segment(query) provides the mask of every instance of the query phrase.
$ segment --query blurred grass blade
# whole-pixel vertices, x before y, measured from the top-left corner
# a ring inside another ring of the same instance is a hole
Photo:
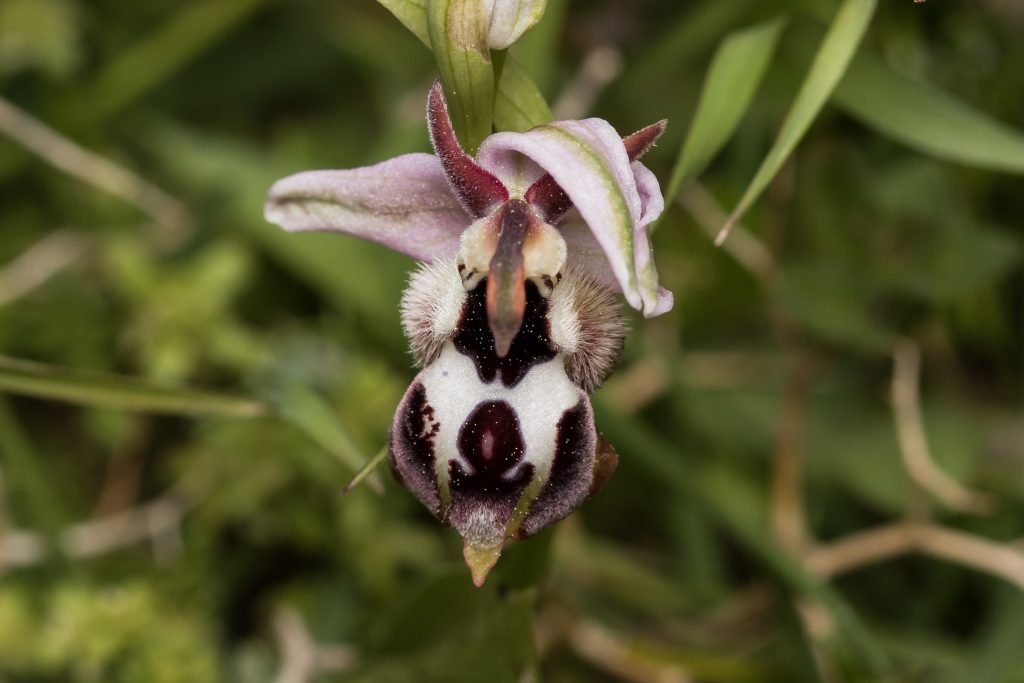
[[[551,121],[553,117],[550,109],[543,95],[534,83],[524,68],[510,55],[506,60],[499,83],[494,112],[494,125],[497,130],[522,132]]]
[[[38,398],[119,410],[184,415],[205,415],[231,417],[254,417],[267,414],[267,405],[259,401],[207,392],[152,384],[143,380],[52,366],[0,356],[0,391]]]
[[[341,425],[333,408],[319,395],[309,388],[299,385],[293,385],[286,390],[279,400],[274,401],[275,413],[303,432],[348,468],[355,472],[362,470],[367,460]],[[376,492],[382,492],[382,483],[376,478],[370,481]]]
[[[727,37],[716,52],[708,72],[694,118],[672,174],[665,197],[667,203],[673,201],[685,181],[697,176],[730,138],[748,108],[773,56],[780,35],[785,24],[784,19],[777,18],[734,33]]]
[[[732,213],[716,239],[716,244],[722,244],[729,231],[764,190],[780,169],[814,120],[844,74],[867,28],[878,0],[844,0],[819,48],[809,71],[786,116],[776,140]]]
[[[989,169],[1024,174],[1024,132],[1009,127],[932,87],[897,74],[877,58],[866,54],[856,56],[835,92],[833,100],[837,106],[879,132],[927,154],[946,160]]]
[[[342,495],[347,495],[365,480],[373,474],[378,466],[386,459],[389,451],[387,447],[383,447],[372,459],[368,461],[358,470],[353,478],[343,489]],[[374,484],[374,488],[378,493],[383,491],[383,488],[379,481],[374,478],[369,481]]]
[[[669,21],[670,26],[663,35],[658,37],[634,59],[630,60],[623,75],[614,87],[621,90],[627,100],[635,100],[650,97],[655,88],[661,87],[677,79],[683,67],[712,48],[717,38],[736,25],[755,3],[754,0],[730,0],[726,2],[678,3],[681,10],[678,17]]]
[[[28,521],[32,527],[39,528],[53,548],[59,548],[57,541],[66,520],[64,505],[66,500],[57,493],[51,471],[46,469],[48,461],[38,457],[5,396],[0,395],[0,492],[0,500],[10,491],[16,491],[24,499],[28,514]]]
[[[1020,645],[1024,640],[1024,596],[1017,589],[1003,588],[995,597],[988,621],[979,637],[971,645],[972,656],[964,659],[962,664],[948,675],[939,679],[939,683],[974,683],[1018,680],[1024,668],[1024,652]]]
[[[428,0],[426,5],[429,36],[452,122],[457,135],[468,153],[474,155],[485,137],[491,133],[494,107],[494,73],[488,45],[489,17],[482,3],[475,0]]]
[[[799,672],[797,680],[813,683],[826,683],[815,653],[815,634],[811,632],[811,625],[810,620],[800,614],[798,606],[794,600],[785,599],[780,607],[783,632],[790,636],[784,639],[781,645],[783,656],[786,660],[791,662]]]
[[[552,120],[551,111],[543,95],[526,70],[511,54],[506,60],[496,87],[497,91],[493,105],[493,119],[496,129],[504,131],[524,131]],[[393,14],[404,26],[429,48],[431,44],[430,31],[428,26],[426,0],[377,0],[380,4]],[[456,114],[442,72],[442,81],[445,86],[446,97],[454,123]],[[455,129],[460,134],[460,140],[464,141],[458,122]],[[485,136],[490,133],[489,127],[486,132],[480,131]]]
[[[259,148],[234,139],[200,134],[165,122],[158,122],[151,131],[146,142],[160,160],[164,168],[180,185],[201,193],[219,193],[226,198],[226,215],[273,259],[327,299],[335,309],[348,316],[353,311],[359,319],[360,336],[371,338],[375,347],[396,354],[405,347],[401,336],[394,333],[400,321],[396,305],[401,280],[409,265],[404,258],[363,240],[342,238],[335,234],[324,233],[290,234],[264,221],[260,213],[267,188],[290,167],[271,163]]]
[[[117,53],[117,57],[104,69],[82,99],[87,114],[101,118],[127,104],[164,80],[264,4],[265,0],[234,0],[230,2],[203,2],[183,4],[181,11],[151,35],[145,37],[137,44]]]

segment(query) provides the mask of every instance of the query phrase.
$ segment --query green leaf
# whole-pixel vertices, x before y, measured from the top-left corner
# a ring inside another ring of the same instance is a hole
[[[1020,646],[1024,635],[1024,598],[1018,590],[1007,587],[995,595],[990,608],[991,614],[981,636],[972,645],[973,656],[966,658],[963,664],[949,675],[940,679],[942,683],[973,683],[1011,681],[1019,681],[1024,670],[1024,652]]]
[[[719,245],[738,221],[769,184],[793,151],[841,79],[867,28],[878,0],[844,0],[820,46],[809,71],[785,119],[774,143],[716,240]]]
[[[47,461],[39,458],[6,398],[0,394],[0,462],[4,470],[0,475],[0,486],[24,501],[26,520],[33,526],[41,529],[47,540],[55,549],[62,529],[67,520],[63,509],[63,501],[55,486],[56,482],[47,468]]]
[[[249,399],[184,388],[162,386],[131,378],[51,366],[0,356],[0,391],[39,398],[119,410],[186,415],[212,415],[230,417],[254,417],[267,414],[268,409],[265,403]]]
[[[683,67],[713,47],[718,37],[740,22],[751,6],[757,4],[752,0],[731,0],[726,2],[678,3],[680,14],[669,21],[671,27],[661,36],[656,38],[655,42],[627,64],[623,76],[614,87],[622,90],[628,100],[650,97],[654,89],[678,80],[678,75]]]
[[[342,492],[343,496],[349,493],[374,474],[376,468],[380,466],[388,456],[389,451],[386,446],[379,450],[377,454],[359,468],[351,480],[346,485]]]
[[[54,76],[63,77],[69,76],[78,66],[80,59],[80,48],[79,15],[74,5],[64,0],[5,0],[0,3],[0,75],[17,73],[23,70],[37,67]]]
[[[716,52],[703,87],[697,110],[669,182],[665,202],[673,201],[685,181],[698,175],[730,138],[748,108],[770,62],[785,23],[781,17],[731,34],[725,39]]]
[[[367,460],[339,421],[336,413],[325,399],[307,387],[299,385],[289,386],[274,404],[278,415],[300,429],[352,471],[357,472],[363,468]],[[379,491],[382,487],[378,478],[374,477],[371,481],[374,489]]]
[[[385,612],[371,630],[367,650],[372,655],[388,655],[376,658],[377,664],[362,672],[357,672],[349,679],[361,683],[378,683],[416,680],[423,683],[474,683],[478,681],[493,683],[514,683],[528,679],[522,673],[534,667],[536,658],[532,635],[532,618],[536,603],[536,593],[533,589],[507,591],[489,587],[475,588],[470,581],[466,568],[461,568],[440,575],[419,589],[410,586],[398,607]]]
[[[833,99],[836,105],[865,124],[881,133],[922,152],[941,159],[989,169],[1024,174],[1024,133],[1006,125],[930,86],[897,74],[877,58],[867,54],[860,54],[852,62],[846,74],[836,89]]]
[[[511,57],[507,57],[498,86],[494,112],[494,125],[497,130],[521,132],[550,122],[553,118],[551,111],[543,95],[520,64]]]
[[[208,2],[183,4],[181,11],[152,34],[141,39],[139,43],[117,53],[117,57],[102,71],[82,101],[87,114],[100,118],[122,107],[157,85],[219,39],[264,4],[265,0],[237,0],[233,2]]]
[[[475,154],[480,144],[491,132],[494,108],[494,73],[488,45],[489,17],[482,3],[472,0],[429,0],[426,7],[430,42],[438,69],[453,126],[463,146],[470,155]]]
[[[497,92],[493,107],[494,126],[500,131],[524,131],[552,120],[552,114],[543,94],[520,63],[511,56],[507,56],[497,86]],[[426,0],[377,0],[380,4],[388,10],[427,47],[432,46],[427,18]],[[453,103],[442,71],[442,81],[445,86],[446,98],[454,120]],[[457,123],[456,130],[463,141],[462,133]],[[489,134],[489,128],[484,135]]]
[[[875,309],[880,296],[878,284],[858,275],[864,275],[855,269],[839,267],[834,263],[827,264],[795,262],[788,267],[784,278],[775,294],[775,303],[806,330],[831,342],[858,349],[866,353],[884,355],[890,351],[894,342],[894,333],[887,328],[882,318]],[[850,284],[857,279],[856,287]]]

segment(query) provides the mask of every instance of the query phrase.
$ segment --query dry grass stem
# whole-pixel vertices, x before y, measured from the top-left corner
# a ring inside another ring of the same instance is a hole
[[[275,613],[273,619],[273,628],[281,659],[281,664],[274,683],[306,683],[313,680],[321,674],[337,673],[347,671],[353,668],[356,662],[356,653],[351,647],[340,645],[320,646],[312,638],[301,616],[293,607],[281,607]]]
[[[656,661],[631,647],[615,634],[596,622],[580,620],[574,623],[569,629],[566,635],[571,648],[578,656],[598,669],[630,683],[688,683],[693,679],[679,667]]]
[[[941,559],[999,577],[1024,590],[1024,552],[1011,546],[933,524],[909,521],[900,522],[853,534],[814,550],[805,558],[808,568],[822,577],[831,578],[873,564],[911,553],[919,553]]]
[[[781,415],[778,423],[773,465],[771,497],[771,521],[774,534],[780,545],[797,556],[802,555],[811,543],[804,512],[803,481],[804,442],[812,372],[811,361],[805,354],[798,353],[786,386]]]
[[[928,446],[920,407],[919,388],[921,356],[919,348],[913,340],[902,340],[896,347],[893,356],[894,367],[891,394],[896,430],[904,465],[911,480],[915,485],[950,509],[960,512],[976,514],[984,514],[992,512],[996,501],[989,495],[966,488],[943,471],[934,463]]]
[[[168,494],[151,502],[114,514],[70,526],[60,536],[60,549],[67,557],[86,558],[102,555],[142,541],[151,541],[157,561],[172,559],[180,549],[179,529],[182,518],[192,506],[178,495]],[[35,532],[10,529],[0,540],[0,557],[4,558],[5,568],[35,566],[47,558],[48,550],[45,540]]]
[[[90,241],[83,236],[67,230],[59,230],[49,234],[24,251],[15,259],[0,269],[0,306],[8,304],[28,294],[44,284],[56,274],[78,261],[88,250]]]

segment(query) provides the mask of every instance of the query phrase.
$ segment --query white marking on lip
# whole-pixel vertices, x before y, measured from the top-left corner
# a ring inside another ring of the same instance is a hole
[[[477,406],[486,401],[504,401],[510,405],[518,418],[525,451],[522,460],[512,471],[505,473],[505,479],[512,479],[527,462],[533,464],[536,476],[547,477],[556,451],[557,426],[564,413],[575,406],[586,395],[568,379],[564,369],[564,356],[560,354],[548,361],[532,366],[514,387],[506,387],[501,381],[501,373],[496,373],[494,382],[482,383],[471,359],[457,351],[452,343],[447,342],[434,363],[422,371],[420,378],[425,390],[427,402],[433,407],[440,429],[434,441],[435,469],[439,481],[448,481],[449,462],[457,461],[468,474],[475,471],[458,451],[457,440],[462,425]]]

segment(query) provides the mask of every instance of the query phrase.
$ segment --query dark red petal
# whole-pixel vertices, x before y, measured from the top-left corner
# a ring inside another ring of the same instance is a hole
[[[477,218],[482,217],[509,198],[507,190],[498,178],[478,165],[461,147],[453,129],[441,89],[441,84],[437,80],[429,93],[427,111],[428,128],[432,144],[454,193],[468,213]]]
[[[550,174],[545,174],[530,186],[524,196],[526,201],[540,210],[548,222],[553,224],[572,207],[572,202]],[[624,138],[623,141],[628,157],[631,162],[639,158],[652,148],[655,142],[664,132],[668,123],[665,119],[641,129]]]
[[[623,141],[630,161],[634,161],[638,159],[648,152],[654,145],[656,141],[664,132],[668,123],[666,118],[637,131],[624,138]]]
[[[525,201],[539,209],[549,223],[554,223],[572,207],[572,201],[550,174],[545,174],[530,186],[524,196]]]

